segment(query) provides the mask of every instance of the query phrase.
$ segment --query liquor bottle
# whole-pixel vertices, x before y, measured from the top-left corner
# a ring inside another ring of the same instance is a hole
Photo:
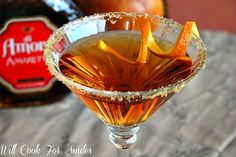
[[[47,104],[54,101],[59,100],[65,96],[69,91],[63,84],[59,82],[50,74],[44,61],[43,52],[44,45],[50,35],[55,29],[72,20],[81,16],[83,16],[76,5],[70,0],[9,0],[5,1],[0,1],[0,108],[10,107],[31,106],[42,104]]]
[[[128,0],[130,1],[124,0],[102,0],[104,1],[98,0],[73,0],[80,8],[83,13],[87,15],[90,15],[94,13],[110,12],[119,11],[134,12],[147,13],[167,17],[167,5],[166,0]]]

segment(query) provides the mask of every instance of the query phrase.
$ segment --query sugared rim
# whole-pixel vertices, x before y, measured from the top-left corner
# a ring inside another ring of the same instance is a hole
[[[136,17],[148,17],[152,20],[161,21],[170,25],[177,28],[182,28],[182,25],[170,19],[167,19],[157,15],[153,15],[137,13],[117,12],[111,12],[109,13],[96,14],[89,16],[83,17],[67,24],[56,30],[49,38],[45,46],[44,53],[45,60],[48,66],[49,70],[58,80],[63,82],[63,83],[71,88],[75,88],[81,91],[81,92],[96,96],[103,97],[108,97],[114,100],[122,101],[123,99],[128,100],[139,97],[143,99],[152,99],[158,96],[166,96],[170,93],[179,91],[185,86],[198,74],[200,70],[204,68],[206,60],[206,49],[201,39],[194,35],[193,42],[196,46],[199,52],[198,57],[200,58],[199,63],[191,75],[184,79],[178,81],[172,84],[155,89],[153,89],[146,91],[137,91],[133,92],[129,91],[127,92],[113,91],[109,91],[91,88],[80,84],[65,76],[57,70],[56,66],[53,61],[53,46],[61,40],[63,35],[66,30],[75,28],[84,23],[104,19],[105,17],[112,18],[122,18],[122,16],[131,17],[135,18]]]

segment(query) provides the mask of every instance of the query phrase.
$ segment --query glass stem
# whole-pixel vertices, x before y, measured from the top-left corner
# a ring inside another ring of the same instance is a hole
[[[136,141],[137,137],[137,133],[139,129],[139,126],[130,126],[124,127],[108,126],[108,129],[110,133],[109,136],[111,142],[116,146],[118,153],[118,157],[129,157],[129,147]]]
[[[117,157],[130,157],[130,149],[123,149],[117,148]]]

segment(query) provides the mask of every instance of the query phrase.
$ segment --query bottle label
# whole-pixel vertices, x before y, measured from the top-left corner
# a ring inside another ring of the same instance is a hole
[[[35,17],[31,18],[19,18],[8,20],[0,31],[0,83],[1,83],[15,93],[33,92],[46,90],[50,88],[55,80],[53,76],[49,72],[45,63],[43,53],[44,46],[51,33],[57,28],[45,17]]]

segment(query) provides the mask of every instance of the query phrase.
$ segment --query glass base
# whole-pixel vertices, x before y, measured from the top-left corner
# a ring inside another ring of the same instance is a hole
[[[120,127],[112,126],[108,126],[108,129],[110,133],[109,136],[110,140],[117,148],[122,149],[127,149],[136,141],[137,137],[137,135],[136,135],[139,129],[139,126],[137,125],[135,126],[130,126]]]

